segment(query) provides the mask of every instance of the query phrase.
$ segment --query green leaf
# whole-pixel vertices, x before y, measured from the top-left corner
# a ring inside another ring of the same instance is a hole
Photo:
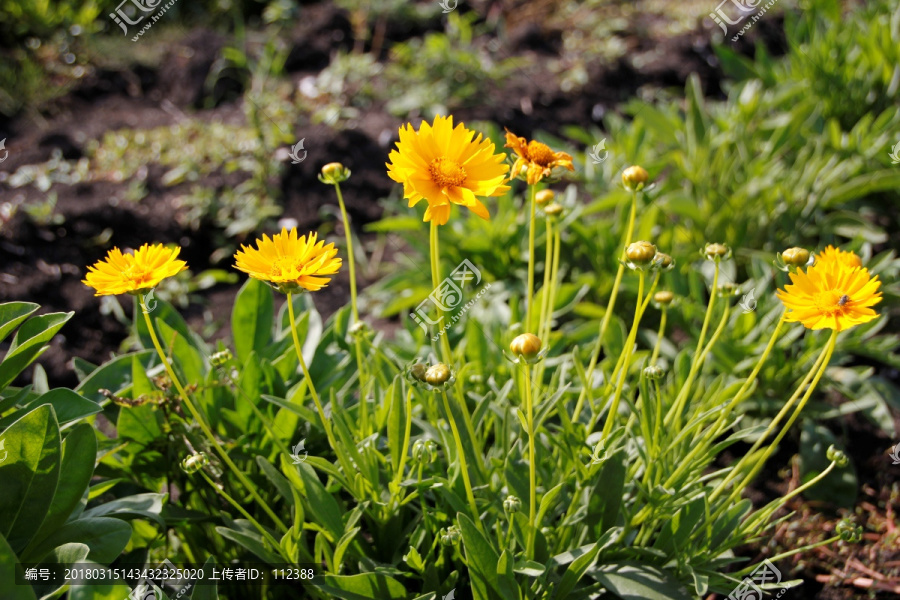
[[[47,344],[53,337],[72,316],[74,312],[67,313],[50,313],[28,319],[18,330],[6,355],[0,365],[0,389],[5,388],[33,361],[47,349]]]
[[[168,494],[164,493],[144,493],[129,496],[101,504],[84,511],[83,518],[109,517],[126,518],[143,518],[155,522],[163,528],[166,524],[160,515]]]
[[[191,600],[218,600],[217,586],[214,582],[206,585],[195,585],[192,591]],[[212,578],[214,569],[217,565],[215,557],[211,556],[203,564],[204,579],[208,581]]]
[[[22,408],[29,410],[44,404],[50,404],[53,408],[60,426],[79,420],[102,411],[102,407],[97,403],[87,399],[67,388],[58,388],[48,392],[29,402]],[[0,427],[6,426],[8,417],[0,420]]]
[[[0,581],[4,582],[3,587],[3,596],[4,600],[36,600],[35,594],[31,586],[27,585],[14,585],[16,571],[20,569],[20,575],[23,575],[18,559],[4,537],[0,534]]]
[[[473,593],[478,589],[482,597],[488,597],[488,589],[495,594],[502,597],[497,571],[497,566],[500,558],[496,551],[485,536],[478,530],[475,524],[469,517],[462,513],[458,513],[457,517],[464,545],[466,558],[468,563],[473,587]]]
[[[76,387],[75,391],[87,398],[99,403],[105,401],[105,397],[99,393],[99,389],[107,389],[115,393],[120,394],[132,385],[132,365],[135,358],[146,369],[154,361],[155,351],[151,350],[145,350],[138,352],[119,356],[96,369]]]
[[[406,451],[406,448],[402,448],[406,419],[404,399],[400,376],[397,376],[387,390],[386,395],[390,400],[390,411],[388,419],[388,444],[390,451],[390,456],[391,464],[395,472],[399,465],[402,453]]]
[[[9,302],[0,304],[0,343],[21,323],[31,314],[41,307],[37,304],[26,302]]]
[[[640,563],[622,562],[623,563],[605,565],[601,568],[592,572],[591,576],[602,584],[611,592],[623,600],[691,600],[689,593],[677,580],[666,573],[654,567]]]
[[[65,543],[84,543],[91,549],[88,559],[103,564],[108,564],[117,558],[125,548],[131,538],[132,528],[128,523],[118,519],[102,517],[100,518],[80,518],[67,523],[33,547],[29,547],[22,555],[23,562],[39,562],[55,548]]]
[[[9,456],[0,465],[0,479],[3,483],[3,492],[0,496],[0,535],[4,536],[15,551],[20,551],[31,541],[47,514],[56,490],[59,477],[60,459],[60,434],[52,408],[48,405],[43,405],[25,414],[0,435],[0,440]]]
[[[262,560],[270,564],[274,564],[283,563],[283,559],[267,547],[262,536],[260,534],[253,532],[233,530],[223,526],[219,526],[214,529],[222,536],[239,544],[254,554]]]
[[[119,600],[128,599],[132,591],[124,582],[111,581],[107,581],[71,586],[68,596],[69,600]],[[97,561],[84,561],[84,567],[89,568],[94,567],[98,569],[106,568]]]
[[[346,600],[370,600],[376,598],[380,600],[406,600],[407,592],[404,586],[398,581],[390,576],[374,573],[361,573],[363,574],[343,576],[337,575],[327,575],[323,577],[325,583],[319,587],[332,596]]]
[[[316,522],[323,526],[329,534],[332,542],[339,539],[343,533],[342,513],[337,502],[326,490],[313,469],[305,463],[297,466],[301,478],[303,482],[308,512]]]
[[[92,426],[85,424],[80,424],[70,431],[61,446],[62,458],[58,485],[47,514],[35,539],[42,539],[63,525],[81,501],[88,487],[95,468],[97,449],[96,435]]]
[[[234,345],[237,361],[244,365],[251,352],[256,351],[258,355],[263,355],[265,350],[272,342],[272,334],[274,322],[274,307],[272,291],[270,287],[261,281],[250,278],[240,289],[235,299],[231,320]]]
[[[824,471],[831,463],[827,458],[826,453],[829,446],[833,445],[838,449],[844,451],[843,447],[828,429],[811,421],[807,421],[804,425],[800,438],[801,474],[802,483],[805,483]],[[812,501],[827,502],[840,507],[853,507],[860,486],[852,462],[843,468],[837,467],[823,479],[803,493],[805,498]]]
[[[291,486],[288,480],[263,456],[257,456],[256,460],[264,475],[268,478],[278,491],[282,498],[288,502],[293,507],[294,497],[291,491]]]

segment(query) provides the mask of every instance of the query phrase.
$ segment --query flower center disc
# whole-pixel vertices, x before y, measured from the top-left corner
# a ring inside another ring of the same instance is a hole
[[[139,285],[145,282],[147,278],[147,271],[135,264],[127,268],[127,269],[122,275],[127,279]]]
[[[277,277],[289,274],[295,270],[294,261],[292,257],[283,256],[276,259],[273,263],[270,270],[270,276]]]
[[[435,184],[442,188],[460,186],[465,182],[467,175],[465,169],[455,161],[444,157],[440,157],[432,161],[429,166],[429,170],[431,177]]]
[[[554,160],[554,152],[545,144],[533,140],[528,143],[527,150],[528,158],[535,163],[542,166],[547,166]]]
[[[816,307],[822,312],[829,315],[836,314],[843,314],[849,308],[850,300],[838,291],[831,290],[821,292],[815,295],[815,299]],[[841,303],[842,298],[844,298],[844,302]]]

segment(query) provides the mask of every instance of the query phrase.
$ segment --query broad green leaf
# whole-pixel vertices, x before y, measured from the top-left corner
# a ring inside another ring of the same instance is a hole
[[[68,596],[69,600],[128,600],[132,591],[130,587],[124,582],[111,581],[110,580],[98,582],[71,586]],[[93,567],[99,569],[105,568],[97,561],[83,561],[84,567],[89,568]]]
[[[87,398],[99,403],[105,401],[105,397],[98,391],[101,389],[106,389],[118,394],[131,387],[132,383],[132,362],[136,358],[145,369],[155,360],[156,353],[152,350],[146,350],[120,356],[95,369],[74,390]]]
[[[304,463],[297,466],[301,478],[303,482],[308,513],[313,520],[324,527],[333,542],[339,539],[343,533],[342,513],[337,502],[325,489],[312,467]]]
[[[286,500],[292,507],[294,499],[292,492],[290,483],[265,457],[257,455],[256,460],[263,473],[275,487],[284,500]]]
[[[3,490],[0,494],[0,535],[4,536],[15,551],[21,551],[33,538],[47,514],[57,487],[60,464],[60,434],[53,410],[49,405],[43,405],[22,416],[0,435],[0,442],[8,456],[0,465],[0,479],[3,483]]]
[[[114,517],[126,519],[133,518],[143,518],[155,522],[164,528],[165,523],[160,515],[168,494],[164,493],[142,493],[113,500],[85,510],[82,518],[109,517]]]
[[[801,478],[804,484],[821,473],[830,465],[831,461],[827,459],[826,453],[829,446],[833,445],[840,450],[844,450],[841,444],[827,428],[809,421],[804,424],[800,438]],[[839,507],[853,507],[860,486],[852,462],[843,468],[837,467],[823,479],[803,493],[804,498],[810,500],[829,503]]]
[[[26,302],[9,302],[0,304],[0,342],[1,342],[30,315],[41,307],[37,304]]]
[[[44,404],[50,404],[53,408],[60,426],[73,422],[102,411],[102,407],[97,403],[87,399],[67,388],[58,388],[48,392],[29,402],[22,410],[29,410]],[[0,420],[0,428],[8,424],[5,419]]]
[[[500,557],[490,542],[477,528],[475,524],[469,517],[462,513],[458,513],[457,517],[473,584],[473,592],[477,589],[482,590],[481,594],[486,594],[488,589],[494,594],[502,596],[497,568]]]
[[[361,574],[344,576],[336,575],[327,575],[323,577],[324,584],[320,585],[320,589],[333,597],[348,600],[371,600],[375,598],[379,600],[406,600],[407,592],[404,586],[397,580],[387,575],[372,573],[363,573]]]
[[[27,585],[14,585],[16,571],[20,570],[19,574],[24,575],[16,555],[11,548],[4,537],[0,534],[0,582],[3,582],[3,596],[4,600],[36,600],[35,594],[31,586]]]
[[[391,465],[395,472],[399,465],[402,453],[408,450],[402,447],[406,421],[405,406],[400,376],[397,376],[385,394],[390,400],[390,411],[388,419],[388,444],[390,452]]]
[[[190,600],[218,600],[217,587],[215,583],[203,585],[195,585],[190,596]],[[213,570],[217,565],[215,557],[211,556],[205,561],[203,567],[204,575],[204,579],[208,580],[212,578],[213,574]]]
[[[0,364],[0,389],[5,388],[34,360],[48,347],[47,345],[53,337],[71,317],[75,312],[67,313],[50,313],[28,319],[17,331],[5,356]]]
[[[92,426],[85,424],[80,424],[70,431],[61,445],[62,456],[59,481],[49,509],[40,530],[34,539],[42,539],[63,525],[81,501],[87,489],[94,471],[97,451],[96,435]]]
[[[244,365],[251,352],[255,351],[258,355],[263,355],[267,347],[272,344],[272,333],[274,325],[274,308],[272,291],[270,287],[261,281],[250,278],[240,289],[235,299],[231,320],[234,345],[237,361]]]
[[[652,566],[640,563],[622,562],[623,563],[605,565],[601,568],[591,572],[591,576],[602,584],[611,592],[623,600],[691,600],[689,593],[675,578]]]
[[[179,367],[185,378],[182,383],[186,386],[192,383],[199,384],[204,380],[205,372],[203,358],[199,351],[190,343],[190,339],[186,337],[163,321],[159,320],[156,324],[160,336],[160,340],[172,357],[172,362]]]
[[[67,543],[82,543],[87,545],[91,550],[88,558],[92,561],[107,565],[119,556],[131,538],[132,528],[128,523],[121,520],[112,518],[101,517],[99,518],[80,518],[67,523],[33,547],[29,547],[22,557],[23,562],[39,562],[57,547]]]

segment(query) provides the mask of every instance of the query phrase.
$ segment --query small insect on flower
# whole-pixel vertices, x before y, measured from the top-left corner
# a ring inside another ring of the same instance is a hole
[[[877,277],[872,277],[866,268],[855,267],[839,262],[818,262],[805,271],[801,269],[789,274],[792,284],[786,285],[784,290],[780,290],[776,293],[787,309],[785,320],[792,322],[799,322],[809,329],[830,329],[841,331],[875,319],[878,315],[871,307],[880,302],[882,294],[878,289],[881,284]]]
[[[106,257],[88,268],[88,272],[82,282],[96,290],[95,296],[126,294],[141,295],[156,287],[163,279],[173,276],[188,268],[184,260],[176,260],[181,248],[177,246],[171,249],[161,244],[144,244],[133,253],[123,253],[117,246],[110,250]]]

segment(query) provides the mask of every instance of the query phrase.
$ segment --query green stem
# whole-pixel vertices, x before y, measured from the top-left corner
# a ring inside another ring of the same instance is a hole
[[[536,199],[537,186],[532,184],[531,188],[530,209],[529,232],[529,252],[527,294],[526,317],[523,326],[523,330],[527,332],[531,332],[533,308],[534,269],[535,255],[536,203]]]
[[[657,338],[649,363],[651,365],[655,365],[659,355],[661,347],[661,342],[664,336],[667,318],[667,308],[663,306],[661,313],[660,324],[658,331]]]
[[[637,195],[636,190],[633,194],[628,221],[620,255],[620,261],[606,310],[600,324],[597,338],[586,373],[586,382],[583,386],[578,398],[572,419],[573,423],[577,421],[583,408],[585,399],[588,394],[592,384],[593,375],[602,349],[602,345],[608,325],[614,310],[618,292],[620,287],[624,272],[625,249],[631,242],[636,217]]]
[[[669,425],[670,419],[674,416],[675,422],[674,431],[679,431],[683,407],[697,373],[702,365],[702,360],[705,340],[712,313],[718,293],[718,282],[720,271],[720,264],[718,259],[715,263],[714,277],[709,301],[697,345],[697,349],[687,378],[680,391],[672,408],[666,415],[665,424]]]
[[[214,434],[196,409],[169,362],[161,346],[148,311],[141,300],[142,311],[153,344],[169,377],[184,400],[185,405],[223,461],[232,471],[248,492],[256,501],[282,532],[288,532],[287,528],[265,501],[256,491],[256,486],[252,484],[232,460],[216,439]]]
[[[601,439],[607,439],[611,432],[618,410],[629,366],[629,362],[632,355],[640,320],[642,315],[641,311],[645,279],[645,273],[639,270],[639,281],[638,294],[632,326],[623,351],[624,358],[617,382],[613,400],[609,410]]]
[[[815,485],[822,480],[838,465],[833,460],[828,467],[816,476],[783,497],[777,498],[755,513],[748,523],[741,528],[744,532],[748,532],[765,523],[777,510],[791,499],[802,493]]]
[[[542,290],[541,293],[541,307],[538,326],[538,338],[543,334],[544,329],[548,327],[546,323],[548,310],[550,291],[551,266],[553,259],[552,253],[553,249],[553,230],[551,217],[547,215],[546,222],[546,243]]]
[[[359,322],[359,318],[357,294],[357,287],[355,271],[355,256],[353,250],[352,235],[350,223],[343,198],[339,183],[334,183],[343,222],[349,260],[348,261],[350,284],[351,301],[352,313],[354,318],[354,322]]]
[[[402,479],[405,464],[409,450],[409,445],[411,430],[412,414],[412,404],[411,404],[413,388],[410,387],[407,394],[405,407],[406,419],[404,434],[404,438],[402,446],[402,452],[396,470],[392,484],[392,496],[399,488],[399,484]]]
[[[524,371],[525,386],[526,422],[528,429],[529,445],[528,450],[529,460],[529,533],[527,547],[527,554],[530,559],[534,559],[534,548],[537,525],[535,521],[536,515],[536,474],[535,449],[534,412],[530,365],[526,363]]]
[[[472,516],[473,520],[480,532],[485,533],[480,519],[469,476],[466,458],[462,442],[457,425],[450,406],[446,391],[442,389],[440,393],[455,442],[467,498]]]
[[[295,317],[293,307],[293,302],[292,293],[288,292],[286,301],[288,308],[291,330],[295,351],[309,390],[324,428],[328,441],[342,466],[349,482],[352,479],[354,471],[338,445],[330,424],[330,420],[326,417],[323,406],[321,402],[308,369],[302,353],[302,349],[296,327]]]
[[[794,555],[805,552],[812,549],[833,543],[841,539],[839,534],[828,539],[784,552],[769,558],[769,562],[774,563]],[[733,574],[737,577],[742,577],[753,572],[753,570],[760,565],[755,565]]]
[[[263,526],[247,511],[222,488],[218,486],[202,469],[199,471],[202,476],[215,491],[252,524],[269,543],[289,564],[293,564],[281,546]]]

